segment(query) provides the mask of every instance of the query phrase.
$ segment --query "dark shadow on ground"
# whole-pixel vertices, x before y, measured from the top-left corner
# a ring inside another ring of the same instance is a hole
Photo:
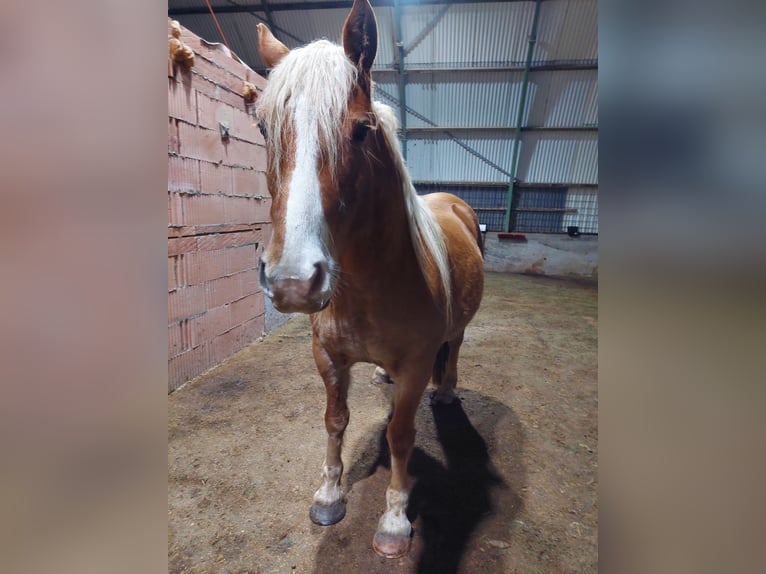
[[[413,545],[408,555],[398,560],[386,560],[375,555],[371,548],[371,540],[385,504],[385,491],[390,475],[390,456],[385,434],[387,421],[382,421],[366,447],[354,453],[345,481],[349,495],[348,514],[340,524],[327,528],[317,554],[314,572],[407,572],[448,574],[459,572],[501,572],[503,567],[502,550],[510,545],[511,525],[522,506],[521,492],[526,478],[521,459],[523,436],[517,417],[507,406],[475,392],[460,391],[463,401],[457,400],[450,405],[429,406],[426,396],[419,407],[416,423],[418,435],[408,470],[414,482],[407,513],[414,526]],[[502,466],[493,463],[490,453],[502,454]]]

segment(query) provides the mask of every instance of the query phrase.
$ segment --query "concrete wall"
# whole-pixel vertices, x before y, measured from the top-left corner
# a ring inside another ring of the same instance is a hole
[[[184,28],[181,39],[195,51],[195,63],[192,69],[168,64],[168,362],[169,391],[216,365],[263,334],[265,323],[265,302],[258,280],[257,262],[270,233],[270,200],[265,177],[266,156],[262,137],[242,96],[243,81],[248,69],[219,48],[209,45]],[[266,84],[264,79],[249,71],[249,80],[261,88]],[[229,126],[229,138],[221,137],[219,122]]]
[[[485,267],[487,271],[509,272],[564,277],[573,277],[598,279],[598,237],[587,235],[576,237],[559,234],[525,234],[526,241],[511,239],[498,239],[498,233],[487,233],[485,248]]]

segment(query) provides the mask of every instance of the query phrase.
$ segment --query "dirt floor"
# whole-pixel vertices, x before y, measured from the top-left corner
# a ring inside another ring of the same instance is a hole
[[[392,386],[370,384],[374,367],[365,363],[354,367],[349,402],[351,417],[344,444],[345,486],[348,493],[348,514],[339,524],[324,528],[311,523],[307,513],[319,481],[326,439],[323,421],[324,391],[310,352],[310,329],[307,317],[299,316],[169,396],[169,572],[365,574],[394,572],[475,573],[596,572],[598,556],[597,286],[591,283],[518,275],[488,273],[481,309],[467,329],[459,363],[458,403],[431,409],[426,392],[417,415],[417,438],[409,471],[415,482],[408,512],[415,528],[412,548],[406,557],[389,561],[375,555],[370,543],[385,502],[385,490],[390,475],[385,433]]]

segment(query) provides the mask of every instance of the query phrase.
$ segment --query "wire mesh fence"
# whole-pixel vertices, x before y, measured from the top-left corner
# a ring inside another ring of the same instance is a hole
[[[576,226],[576,232],[582,234],[598,234],[598,191],[596,187],[586,186],[515,187],[513,191],[510,224],[510,230],[504,228],[508,197],[508,186],[504,184],[487,183],[415,182],[416,191],[422,195],[438,192],[452,193],[467,202],[476,212],[480,223],[487,225],[487,231],[510,231],[534,233],[567,233]]]

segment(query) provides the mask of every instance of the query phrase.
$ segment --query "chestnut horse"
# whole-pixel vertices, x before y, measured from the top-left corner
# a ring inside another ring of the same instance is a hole
[[[258,23],[260,55],[272,70],[256,111],[266,143],[273,233],[259,265],[262,288],[279,311],[309,313],[313,332],[313,355],[326,389],[325,422],[328,438],[320,488],[315,492],[309,516],[316,524],[331,525],[344,518],[346,501],[340,485],[342,472],[341,443],[349,418],[347,402],[351,366],[358,361],[377,364],[376,377],[390,377],[394,383],[394,407],[386,433],[391,455],[391,481],[386,493],[386,508],[373,539],[373,548],[381,556],[398,557],[408,552],[412,529],[406,513],[410,488],[406,469],[415,438],[414,416],[431,375],[437,388],[431,400],[451,402],[457,379],[456,363],[465,328],[479,307],[483,288],[483,265],[477,216],[465,202],[450,194],[436,193],[420,198],[411,183],[396,136],[397,123],[391,108],[372,100],[373,85],[370,70],[378,47],[375,16],[367,0],[356,0],[342,30],[343,47],[321,40],[291,51]]]

